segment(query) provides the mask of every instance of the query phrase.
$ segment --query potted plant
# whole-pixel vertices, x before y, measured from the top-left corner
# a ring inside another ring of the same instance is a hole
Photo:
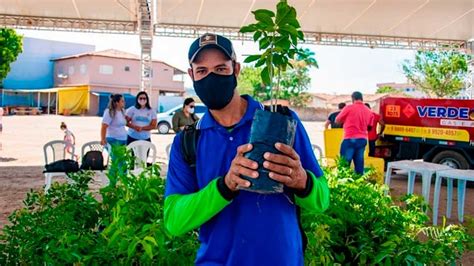
[[[261,193],[283,193],[283,185],[268,177],[269,172],[263,167],[263,156],[264,152],[279,153],[275,146],[276,141],[292,146],[294,142],[297,122],[289,114],[285,115],[277,110],[277,99],[280,91],[279,86],[281,77],[288,67],[292,67],[291,61],[297,56],[303,59],[309,58],[312,54],[305,50],[298,48],[298,41],[304,41],[304,35],[298,22],[296,9],[288,4],[286,0],[281,0],[276,7],[276,12],[264,9],[252,11],[257,22],[240,28],[240,33],[253,33],[253,40],[259,44],[259,48],[262,53],[248,56],[243,62],[248,63],[255,62],[255,67],[263,67],[260,74],[263,83],[270,92],[271,105],[268,111],[258,110],[255,114],[251,130],[250,141],[253,145],[253,150],[244,156],[259,163],[259,178],[255,179],[243,176],[252,184],[249,190]]]

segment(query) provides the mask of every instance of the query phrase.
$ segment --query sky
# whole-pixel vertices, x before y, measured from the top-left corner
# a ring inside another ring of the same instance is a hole
[[[366,93],[374,93],[377,89],[376,84],[390,82],[406,82],[400,66],[404,60],[414,58],[414,51],[410,50],[383,49],[377,48],[373,49],[365,48],[308,45],[302,46],[313,51],[320,68],[310,70],[311,80],[310,92],[336,94],[348,94],[356,90]],[[95,45],[97,51],[109,49],[115,49],[136,54],[140,54],[139,36],[133,35],[66,32],[36,30],[18,30],[19,33],[26,37]],[[189,46],[194,39],[187,38],[155,37],[152,58],[163,61],[183,70],[188,68],[187,54]],[[253,42],[233,41],[238,60],[242,62],[246,55],[258,53],[258,46]],[[186,77],[185,84],[186,88],[192,86],[190,79]]]

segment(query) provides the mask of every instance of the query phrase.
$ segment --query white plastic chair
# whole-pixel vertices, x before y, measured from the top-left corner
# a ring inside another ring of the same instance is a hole
[[[135,157],[134,164],[134,169],[131,173],[138,174],[142,171],[144,166],[146,166],[148,157],[151,157],[151,162],[153,165],[156,161],[156,148],[154,144],[150,142],[141,140],[140,140],[130,143],[127,147],[132,150]],[[150,156],[149,151],[151,151],[151,155]]]
[[[99,175],[100,178],[102,183],[106,186],[110,183],[106,175],[106,169],[109,165],[110,161],[110,157],[108,152],[106,148],[99,142],[101,141],[92,141],[84,144],[83,145],[81,149],[81,159],[83,158],[88,151],[99,151],[102,153],[104,160],[105,165],[104,166],[104,170],[93,170],[94,173]]]
[[[408,179],[407,194],[413,194],[416,174],[420,174],[422,178],[422,194],[425,200],[425,202],[429,204],[430,193],[432,176],[436,174],[438,171],[442,171],[452,169],[448,166],[444,165],[425,162],[417,161],[404,160],[400,161],[389,162],[387,165],[387,169],[385,179],[385,185],[390,186],[390,182],[392,171],[396,169],[400,170],[404,170],[408,171]],[[387,194],[388,190],[384,192]]]
[[[463,222],[464,211],[465,197],[466,185],[466,181],[474,181],[474,170],[465,170],[453,169],[449,170],[441,171],[437,172],[436,177],[434,197],[433,212],[433,224],[437,226],[439,201],[441,185],[443,178],[447,179],[447,202],[446,217],[449,218],[451,217],[452,202],[453,180],[457,180],[458,190],[457,197],[458,195],[458,221]]]
[[[74,160],[74,155],[75,147],[73,146],[70,154],[66,152],[66,147],[67,143],[62,140],[55,140],[47,143],[43,146],[44,155],[45,161],[45,165],[61,160],[68,159]],[[45,192],[48,191],[51,185],[53,177],[65,177],[69,180],[68,175],[64,172],[44,172],[45,180]],[[68,155],[71,158],[67,158]]]

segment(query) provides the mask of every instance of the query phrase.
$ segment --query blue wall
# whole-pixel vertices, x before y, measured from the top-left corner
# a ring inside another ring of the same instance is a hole
[[[54,71],[52,59],[65,56],[78,54],[95,50],[95,46],[91,45],[64,42],[30,38],[25,37],[23,40],[23,52],[18,56],[17,61],[11,64],[11,71],[3,82],[3,87],[10,89],[32,89],[49,88],[53,87],[53,77]]]

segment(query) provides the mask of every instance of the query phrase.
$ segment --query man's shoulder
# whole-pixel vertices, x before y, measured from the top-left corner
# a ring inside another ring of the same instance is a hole
[[[336,112],[332,112],[329,116],[330,117],[335,117],[342,111],[334,111]]]

